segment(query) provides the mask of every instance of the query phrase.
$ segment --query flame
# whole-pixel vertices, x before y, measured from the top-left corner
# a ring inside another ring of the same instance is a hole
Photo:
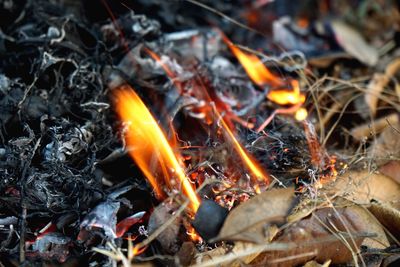
[[[232,144],[235,150],[239,155],[251,173],[256,177],[259,182],[264,182],[267,186],[270,182],[270,181],[269,177],[258,164],[256,160],[251,157],[244,149],[236,138],[235,136],[225,121],[221,116],[219,113],[218,115],[221,119],[221,125]],[[258,185],[256,185],[255,190],[259,193],[260,193]]]
[[[270,84],[276,86],[282,86],[283,84],[282,80],[278,77],[271,73],[267,67],[263,63],[256,55],[244,52],[237,47],[221,32],[221,36],[232,52],[237,58],[245,70],[248,75],[254,83],[261,87]]]
[[[261,87],[267,85],[274,87],[283,87],[286,83],[279,77],[270,72],[268,68],[263,63],[256,55],[243,52],[237,47],[220,31],[222,37],[225,42],[239,61],[252,81]],[[291,105],[296,106],[293,108],[281,109],[273,115],[280,114],[289,114],[294,113],[297,120],[301,121],[307,118],[307,111],[300,106],[305,102],[305,95],[301,93],[299,84],[297,80],[291,80],[290,83],[292,88],[291,90],[286,88],[273,90],[269,91],[267,95],[268,99],[279,105]],[[272,118],[268,118],[259,129],[258,132],[266,126]]]
[[[129,149],[128,151],[130,155],[135,161],[146,177],[154,189],[157,196],[160,197],[164,196],[164,192],[160,186],[156,175],[153,174],[153,167],[158,163],[156,170],[162,170],[166,184],[171,187],[173,183],[172,178],[178,178],[182,186],[183,193],[190,199],[190,206],[194,212],[199,208],[200,201],[190,182],[187,178],[182,167],[182,160],[175,155],[163,132],[143,102],[130,86],[125,85],[115,91],[116,103],[116,110],[123,122],[127,123],[127,131],[124,138]]]
[[[218,110],[216,110],[218,117],[221,118],[221,124],[223,129],[226,134],[227,138],[231,141],[235,150],[239,155],[249,170],[258,181],[268,185],[270,182],[269,176],[265,173],[255,160],[249,155],[248,155],[244,149],[238,141],[228,125],[231,125],[220,114]],[[176,80],[176,75],[169,68],[161,59],[157,54],[150,50],[151,49],[146,48],[145,51],[156,61],[162,66],[166,73],[173,81]],[[200,81],[202,92],[201,97],[206,99],[209,102],[214,101],[210,96],[208,92],[203,83]],[[251,125],[247,125],[248,123],[240,121],[235,116],[230,116],[231,118],[244,124],[248,127],[254,127]],[[178,90],[182,92],[181,84],[175,84]],[[261,192],[257,184],[255,189],[257,192]],[[208,107],[208,112],[202,113],[207,118],[206,114],[210,112]],[[221,105],[217,105],[217,109],[221,109]],[[269,72],[264,65],[263,65],[266,71]],[[272,74],[271,72],[271,77],[275,77]],[[232,45],[234,48],[232,49],[238,49]]]
[[[263,183],[265,185],[270,185],[270,180],[269,175],[265,173],[259,165],[256,160],[251,157],[242,146],[235,136],[231,129],[230,125],[233,124],[220,114],[224,112],[218,104],[214,108],[214,112],[219,120],[223,131],[225,136],[232,145],[234,149],[240,157],[248,169],[258,181]],[[202,92],[202,97],[209,103],[213,102],[217,104],[214,100],[210,95],[205,85],[201,79],[197,79],[198,85],[199,83],[198,91]],[[260,192],[259,187],[256,183],[254,186],[255,191],[258,193]]]
[[[305,95],[300,92],[299,84],[297,80],[292,80],[291,83],[293,90],[282,89],[276,90],[272,90],[268,93],[267,97],[272,101],[280,105],[292,105],[303,104],[305,101]]]
[[[147,246],[143,246],[143,247],[137,245],[133,247],[132,250],[132,257],[134,257],[143,253],[147,248]]]
[[[194,228],[192,226],[188,224],[186,227],[187,229],[186,233],[190,238],[193,242],[199,243],[203,241],[203,240],[198,234]]]

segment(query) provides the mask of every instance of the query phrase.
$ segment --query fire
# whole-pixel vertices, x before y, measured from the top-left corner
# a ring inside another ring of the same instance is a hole
[[[200,237],[196,231],[192,226],[188,224],[189,225],[186,225],[187,230],[186,233],[190,238],[193,242],[199,243],[203,241],[204,240]]]
[[[269,91],[266,97],[273,102],[280,105],[292,105],[296,108],[281,109],[274,114],[287,114],[294,113],[297,120],[301,121],[307,118],[307,111],[300,106],[305,102],[305,95],[301,93],[299,84],[297,80],[290,80],[291,89],[286,88],[280,89],[287,84],[279,77],[274,75],[263,63],[256,55],[244,52],[237,47],[221,32],[221,36],[225,42],[239,61],[252,81],[256,84],[261,87],[268,85],[272,87],[273,90]],[[259,129],[264,129],[267,123],[264,123]],[[278,89],[273,89],[277,87],[281,87]],[[272,119],[270,118],[266,120]]]
[[[246,152],[237,139],[222,117],[218,114],[220,116],[221,120],[221,124],[228,138],[231,142],[232,143],[235,150],[239,155],[251,173],[256,177],[258,181],[266,184],[267,186],[270,182],[270,181],[269,177],[258,164],[256,160],[252,159],[250,155]],[[259,193],[260,193],[259,188],[256,184],[255,190]]]
[[[257,56],[252,54],[246,53],[241,50],[237,47],[221,32],[222,37],[226,44],[228,45],[232,52],[237,58],[241,64],[244,68],[246,72],[253,82],[257,84],[258,86],[262,87],[269,84],[276,86],[282,86],[283,84],[282,80],[278,77],[271,73],[269,70]]]
[[[222,129],[226,139],[232,144],[234,149],[243,161],[247,168],[258,181],[259,182],[264,185],[270,185],[270,180],[269,175],[264,172],[255,159],[252,158],[242,146],[235,136],[230,126],[231,124],[221,114],[224,110],[216,103],[214,110],[214,112],[219,120]],[[208,92],[206,87],[199,78],[198,80],[199,86],[197,90],[203,93],[201,94],[206,101],[210,103],[215,102]],[[257,193],[260,193],[260,188],[258,184],[254,184],[254,188]]]
[[[115,91],[116,103],[116,110],[122,121],[127,124],[127,130],[124,137],[127,145],[129,154],[134,160],[142,171],[154,189],[156,194],[160,199],[164,194],[157,177],[154,173],[154,166],[157,171],[161,170],[166,183],[170,188],[175,185],[175,178],[177,178],[182,185],[183,193],[187,196],[190,201],[190,206],[194,212],[199,208],[200,201],[194,189],[186,176],[182,166],[182,160],[174,153],[163,132],[147,108],[138,95],[134,92],[130,86],[125,85]]]
[[[298,81],[294,80],[291,81],[292,88],[293,90],[282,89],[276,90],[272,90],[268,93],[267,97],[272,101],[280,105],[292,105],[303,104],[305,101],[305,95],[300,92]]]
[[[217,115],[221,122],[221,125],[223,129],[227,139],[232,143],[235,150],[243,161],[249,170],[258,181],[263,183],[263,185],[268,185],[270,182],[269,176],[265,173],[259,165],[244,149],[236,138],[229,126],[229,122],[228,122],[220,115],[219,109],[221,109],[221,105],[217,105],[220,103],[216,103],[217,107],[215,111]],[[176,76],[161,60],[159,56],[155,53],[149,49],[144,50],[156,61],[162,66],[168,76],[173,80],[175,80]],[[215,100],[211,98],[208,92],[203,83],[199,80],[200,86],[200,91],[201,93],[196,96],[203,98],[209,102],[215,102]],[[256,192],[260,192],[260,187],[256,184],[254,184]],[[238,123],[238,121],[235,117],[230,115],[230,118],[235,119]],[[177,88],[181,93],[182,91],[178,84]],[[240,121],[239,122],[243,124],[248,124]],[[224,112],[227,110],[221,110]],[[245,126],[252,127],[247,125]]]
[[[145,46],[144,51],[152,57],[156,62],[160,64],[169,77],[173,79],[177,77],[176,76],[174,72],[164,63],[158,55],[148,48],[147,49]]]
[[[134,257],[143,253],[147,248],[147,246],[142,247],[138,246],[134,246],[132,250],[132,257]]]
[[[303,121],[307,118],[308,114],[308,113],[306,109],[302,107],[303,108],[300,108],[296,111],[295,115],[295,119],[298,121]]]

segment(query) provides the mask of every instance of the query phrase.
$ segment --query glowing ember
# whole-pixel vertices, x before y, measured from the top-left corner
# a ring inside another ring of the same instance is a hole
[[[127,85],[120,87],[115,93],[116,101],[116,110],[122,121],[127,124],[127,129],[124,137],[127,145],[129,154],[135,161],[153,187],[158,197],[162,197],[164,194],[156,175],[153,174],[155,170],[161,171],[166,184],[170,187],[174,186],[177,182],[173,179],[177,177],[182,186],[183,193],[189,198],[191,207],[194,212],[198,209],[200,202],[196,193],[186,176],[182,167],[182,160],[175,155],[163,132],[145,105],[136,93]]]
[[[295,114],[295,119],[298,121],[302,121],[306,119],[308,115],[308,113],[305,108],[301,108],[297,110]]]

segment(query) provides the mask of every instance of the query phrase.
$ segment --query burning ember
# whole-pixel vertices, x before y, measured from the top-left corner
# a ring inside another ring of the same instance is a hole
[[[162,170],[162,176],[166,185],[170,189],[179,189],[181,185],[183,193],[187,196],[190,201],[190,206],[193,212],[197,211],[200,201],[192,185],[186,176],[183,168],[182,159],[174,153],[163,132],[147,108],[139,97],[129,86],[125,85],[115,91],[116,101],[116,109],[121,119],[127,126],[124,137],[129,153],[143,172],[154,189],[158,198],[164,198],[165,192],[161,185],[160,179],[157,175],[153,174],[155,170]],[[152,168],[154,163],[158,168]]]

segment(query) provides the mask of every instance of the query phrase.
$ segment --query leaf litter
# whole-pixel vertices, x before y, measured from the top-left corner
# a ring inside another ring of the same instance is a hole
[[[398,257],[399,185],[398,181],[399,87],[397,30],[391,28],[399,16],[395,4],[364,1],[358,5],[318,4],[318,14],[309,14],[308,7],[282,1],[257,1],[234,4],[221,1],[161,3],[157,1],[140,1],[125,4],[99,1],[102,12],[95,12],[88,1],[51,1],[8,1],[0,6],[4,19],[0,24],[0,192],[0,216],[1,264],[7,265],[75,262],[79,265],[130,266],[142,265],[213,266],[267,265],[272,266],[323,266],[347,264],[358,266],[396,264]],[[229,212],[219,233],[212,241],[204,242],[192,228],[193,214],[186,211],[190,203],[174,188],[169,190],[167,199],[157,199],[138,168],[127,156],[130,148],[125,144],[126,129],[112,111],[111,91],[126,83],[134,87],[167,133],[168,141],[176,145],[174,153],[183,155],[185,171],[197,187],[196,193],[215,202]],[[272,90],[282,90],[267,83],[253,83],[222,41],[221,30],[235,42],[252,45],[242,52],[262,51],[256,54],[286,85],[295,79],[309,99],[303,104],[311,123],[295,121],[290,115],[295,107],[282,107],[265,99]],[[221,134],[225,122],[243,146],[268,174],[270,185],[262,185],[263,192],[259,193],[250,174],[225,134]],[[254,131],[254,126],[267,125],[262,131]],[[290,51],[281,53],[278,44]]]

